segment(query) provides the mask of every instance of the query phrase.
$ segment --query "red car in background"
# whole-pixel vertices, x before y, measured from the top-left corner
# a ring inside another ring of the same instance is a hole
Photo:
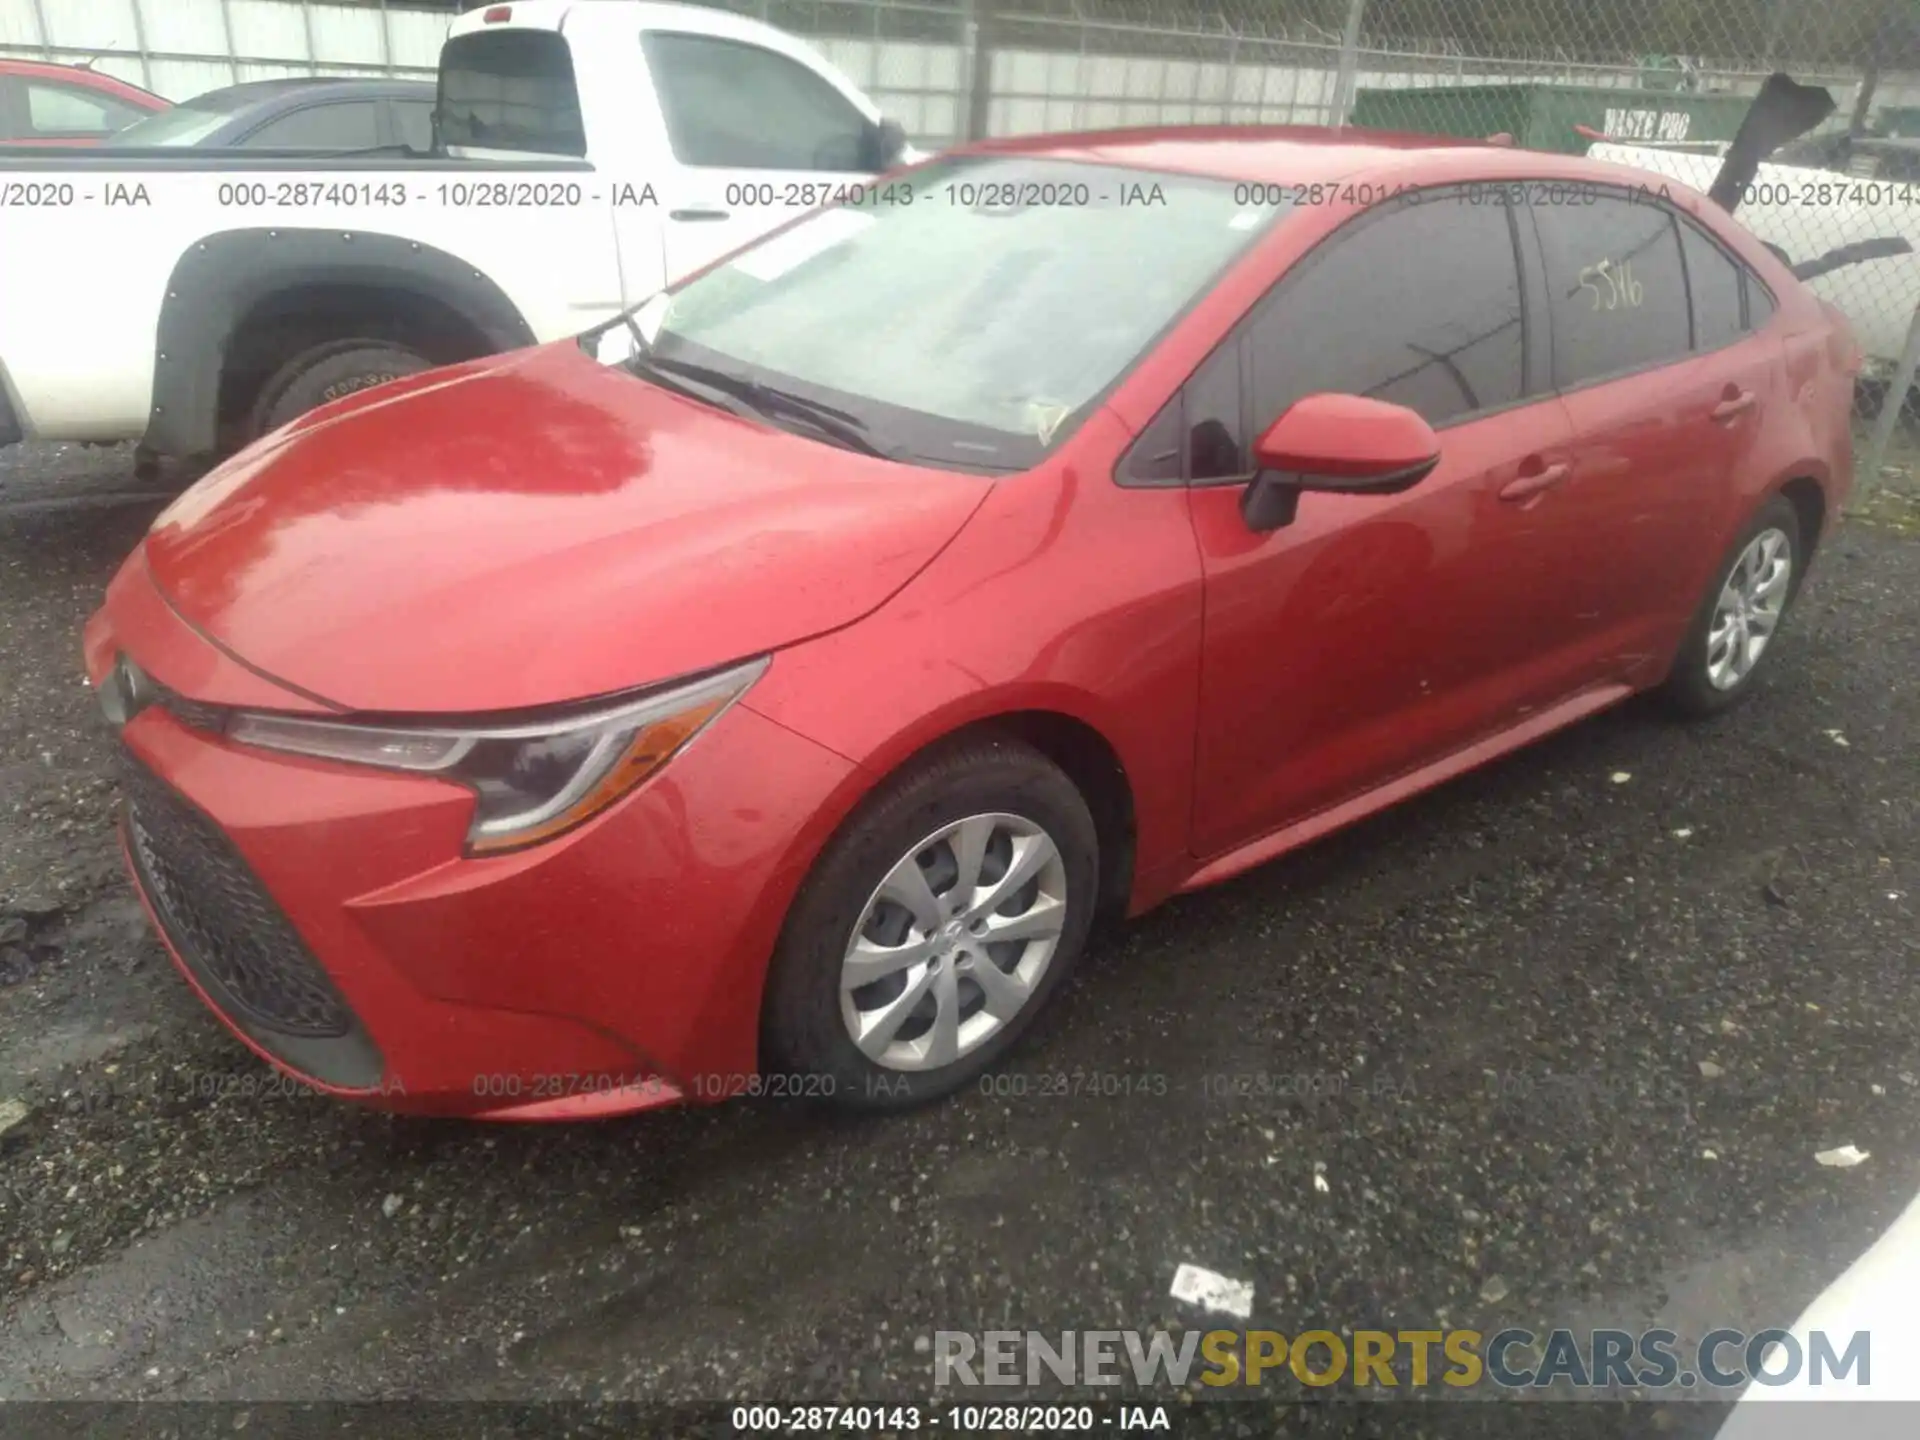
[[[97,144],[145,116],[171,108],[171,102],[139,87],[78,66],[0,58],[0,145],[49,145],[72,146]]]
[[[131,871],[185,978],[254,1050],[312,1085],[375,1104],[503,1118],[569,1118],[749,1092],[812,1095],[877,1109],[951,1093],[1000,1061],[1066,979],[1097,912],[1139,915],[1646,690],[1697,716],[1744,700],[1851,481],[1849,414],[1857,351],[1841,318],[1704,197],[1586,159],[1361,132],[1184,129],[1002,141],[947,154],[791,225],[585,337],[409,377],[314,410],[216,469],[159,518],[86,629],[86,668],[120,737]]]

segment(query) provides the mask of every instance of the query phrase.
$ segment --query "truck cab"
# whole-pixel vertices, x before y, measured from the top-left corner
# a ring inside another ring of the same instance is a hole
[[[219,458],[326,402],[411,373],[580,333],[805,212],[859,196],[875,174],[921,158],[867,97],[811,46],[762,23],[699,6],[612,0],[515,0],[468,11],[451,22],[436,81],[432,151],[397,144],[331,151],[154,147],[0,151],[0,419],[0,438],[143,442],[145,457]]]
[[[436,111],[439,142],[455,157],[514,159],[533,153],[584,159],[601,175],[621,177],[614,205],[628,303],[746,243],[787,218],[837,197],[836,192],[914,157],[903,133],[811,46],[769,26],[714,10],[677,4],[607,3],[603,0],[527,0],[470,10],[454,22],[443,54]],[[645,210],[655,210],[659,223],[621,223]]]

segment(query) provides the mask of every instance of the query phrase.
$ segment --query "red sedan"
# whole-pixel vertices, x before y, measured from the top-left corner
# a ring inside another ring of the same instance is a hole
[[[1068,976],[1097,913],[1130,914],[1228,877],[1645,689],[1696,715],[1746,698],[1849,483],[1853,345],[1842,320],[1705,199],[1587,160],[1360,133],[1186,129],[996,143],[945,156],[792,225],[586,337],[405,378],[314,411],[219,467],[159,518],[86,630],[88,672],[121,736],[131,872],[188,983],[264,1058],[320,1088],[387,1106],[508,1118],[572,1118],[746,1092],[809,1095],[879,1109],[947,1094],[1001,1061]]]
[[[0,145],[94,146],[142,118],[171,108],[171,101],[108,75],[78,66],[0,58]]]

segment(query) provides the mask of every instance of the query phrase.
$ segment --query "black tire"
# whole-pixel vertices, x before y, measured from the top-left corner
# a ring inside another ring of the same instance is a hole
[[[1807,560],[1797,512],[1784,496],[1774,496],[1759,509],[1728,550],[1716,568],[1660,692],[1669,709],[1682,716],[1697,717],[1720,713],[1742,702],[1754,689],[1755,683],[1778,648],[1779,633],[1797,597]],[[1784,607],[1769,642],[1755,661],[1751,670],[1725,690],[1714,685],[1708,674],[1708,639],[1719,597],[1748,546],[1767,529],[1778,529],[1787,537],[1792,568]]]
[[[825,1097],[843,1109],[868,1112],[902,1110],[944,1097],[972,1083],[1015,1046],[1063,983],[1081,952],[1096,906],[1099,863],[1097,828],[1084,798],[1068,777],[1037,750],[1010,737],[982,737],[961,742],[928,756],[886,783],[827,846],[801,890],[788,916],[772,961],[763,1011],[763,1056],[768,1074],[782,1077],[783,1091]],[[846,949],[883,879],[917,844],[953,822],[994,812],[1014,815],[1044,830],[1059,852],[1065,878],[1065,915],[1057,946],[1023,1006],[972,1050],[937,1070],[908,1070],[879,1065],[855,1045],[841,1013],[841,972]]]
[[[432,362],[422,355],[393,341],[363,337],[327,342],[296,355],[271,376],[261,390],[250,413],[245,437],[248,441],[264,436],[324,403],[385,382],[431,368]]]

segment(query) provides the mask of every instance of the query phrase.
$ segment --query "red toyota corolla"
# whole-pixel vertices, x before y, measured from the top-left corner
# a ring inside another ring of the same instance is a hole
[[[1852,343],[1842,322],[1739,227],[1694,193],[1648,194],[1642,174],[1564,157],[1362,134],[1192,130],[999,143],[947,156],[791,226],[587,337],[410,377],[313,412],[222,465],[166,511],[114,581],[85,638],[90,675],[122,738],[131,871],[188,982],[260,1055],[321,1088],[395,1107],[518,1118],[568,1118],[752,1091],[893,1107],[952,1091],[1000,1060],[1064,982],[1097,912],[1132,913],[1229,876],[1646,688],[1697,714],[1744,698],[1848,485]]]

